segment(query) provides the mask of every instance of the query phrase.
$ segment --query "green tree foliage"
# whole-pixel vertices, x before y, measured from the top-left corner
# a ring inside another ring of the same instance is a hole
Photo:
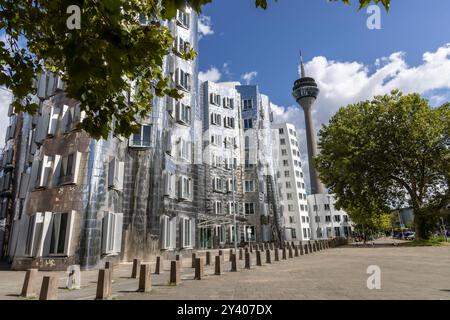
[[[31,101],[31,94],[35,93],[33,81],[43,68],[61,74],[66,84],[66,95],[80,102],[82,110],[86,111],[86,117],[80,126],[94,138],[106,138],[110,132],[114,119],[114,134],[128,136],[138,129],[140,119],[144,118],[151,112],[151,102],[154,96],[169,96],[178,99],[183,95],[171,86],[171,80],[162,72],[164,56],[170,53],[173,40],[171,33],[164,25],[164,21],[174,18],[178,9],[189,6],[199,13],[202,6],[213,0],[0,0],[0,28],[5,40],[0,42],[0,84],[10,89],[14,96],[13,104],[16,111],[36,112],[38,106]],[[81,29],[68,30],[66,23],[68,18],[67,8],[72,5],[77,5],[81,10]],[[130,103],[125,99],[124,92],[136,92],[134,102]],[[267,9],[267,0],[255,0],[256,7]],[[183,58],[189,60],[195,58],[195,51],[183,52]],[[140,14],[149,18],[149,23],[143,27],[139,20]],[[368,0],[359,0],[362,6],[369,4]],[[389,1],[382,2],[388,7]],[[348,4],[349,0],[341,0]]]
[[[341,108],[331,120],[329,124],[319,131],[319,146],[322,152],[315,160],[321,179],[338,198],[337,205],[345,209],[364,208],[373,208],[388,208],[395,209],[405,206],[410,206],[414,209],[416,234],[420,240],[428,236],[427,229],[432,227],[435,215],[440,213],[450,203],[450,103],[445,104],[438,108],[433,108],[428,105],[428,101],[417,94],[403,95],[398,91],[393,91],[390,95],[378,96],[371,101],[366,101]]]

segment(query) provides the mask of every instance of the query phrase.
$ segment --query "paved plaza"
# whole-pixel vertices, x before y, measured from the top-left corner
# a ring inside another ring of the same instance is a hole
[[[330,249],[257,267],[254,252],[252,256],[252,270],[244,270],[244,261],[239,261],[239,272],[229,272],[231,266],[228,260],[228,250],[224,250],[224,273],[219,276],[214,275],[214,265],[205,268],[206,276],[204,280],[195,280],[190,257],[183,258],[182,283],[177,286],[169,286],[169,262],[164,263],[165,273],[158,275],[152,274],[153,289],[148,293],[137,293],[138,279],[130,279],[132,264],[128,263],[121,264],[114,269],[114,281],[112,287],[113,299],[215,299],[219,300],[238,299],[441,299],[450,300],[450,246],[432,247],[396,247],[379,243],[373,247],[365,247],[347,246]],[[65,290],[66,273],[62,272],[38,272],[39,285],[43,275],[58,275],[59,281],[58,299],[95,299],[98,271],[83,271],[82,276],[82,288],[78,290]],[[2,270],[0,274],[0,299],[25,299],[18,296],[21,290],[25,272]],[[368,290],[367,285],[367,268],[371,265],[378,265],[381,270],[381,290]],[[153,271],[155,262],[150,262]],[[265,262],[265,253],[261,259]],[[218,251],[212,251],[214,256]]]

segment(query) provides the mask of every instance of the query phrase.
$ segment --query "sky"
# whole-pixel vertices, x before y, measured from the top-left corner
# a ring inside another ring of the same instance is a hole
[[[388,93],[396,87],[406,93],[418,92],[428,99],[431,105],[436,106],[450,100],[450,0],[393,0],[389,13],[381,10],[381,30],[370,30],[367,26],[367,21],[370,16],[365,9],[359,11],[355,0],[350,7],[339,2],[331,3],[324,0],[287,0],[271,1],[267,10],[255,9],[253,0],[215,0],[205,6],[199,23],[201,34],[199,53],[200,78],[204,80],[221,81],[237,80],[245,83],[258,85],[261,91],[270,97],[276,123],[290,122],[295,124],[299,134],[305,174],[308,182],[304,120],[303,113],[296,105],[291,93],[293,83],[299,76],[299,49],[303,52],[307,74],[315,78],[321,91],[313,112],[317,132],[340,107],[371,98],[375,95]]]

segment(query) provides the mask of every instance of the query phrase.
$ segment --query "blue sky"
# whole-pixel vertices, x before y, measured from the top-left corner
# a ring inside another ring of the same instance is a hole
[[[270,96],[273,102],[280,105],[288,106],[294,103],[290,93],[293,81],[297,78],[298,50],[302,48],[306,61],[318,56],[323,56],[330,60],[350,62],[357,61],[369,67],[369,72],[376,59],[388,56],[395,52],[404,52],[406,61],[410,66],[420,65],[423,53],[428,51],[433,52],[450,41],[450,1],[444,0],[393,0],[389,14],[382,12],[382,30],[370,30],[365,26],[368,15],[365,10],[357,11],[356,1],[350,8],[340,3],[329,3],[325,0],[280,0],[275,4],[272,0],[267,11],[255,9],[253,0],[214,0],[212,4],[205,5],[203,14],[210,17],[214,34],[203,37],[200,42],[199,58],[201,72],[216,67],[222,75],[221,80],[239,80],[244,73],[255,71],[257,75],[252,82],[259,85],[262,91]],[[222,68],[226,62],[229,70]]]

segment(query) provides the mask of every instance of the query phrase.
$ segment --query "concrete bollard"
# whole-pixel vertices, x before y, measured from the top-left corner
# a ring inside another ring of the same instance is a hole
[[[164,264],[161,256],[157,256],[156,258],[155,273],[155,274],[159,274],[163,273],[164,268]]]
[[[251,269],[251,263],[250,254],[251,253],[247,252],[245,254],[245,269]]]
[[[39,297],[39,300],[57,300],[58,292],[58,278],[53,276],[44,276],[43,279]]]
[[[195,268],[196,262],[196,253],[192,253],[192,257],[191,266],[193,268]]]
[[[243,251],[241,247],[239,250],[239,260],[243,260]]]
[[[237,272],[237,258],[236,254],[232,254],[230,257],[231,263],[231,270],[229,271],[233,272]]]
[[[215,257],[215,275],[221,275],[222,273],[222,259],[220,255],[219,255]]]
[[[234,249],[230,249],[229,252],[229,260],[231,263],[232,256],[234,253]]]
[[[262,266],[261,251],[257,250],[256,253],[256,265],[258,266]]]
[[[140,268],[141,261],[138,259],[133,259],[133,264],[131,278],[137,278],[138,273]]]
[[[261,250],[263,253],[266,249],[266,247],[265,243],[262,243],[261,246]]]
[[[252,253],[253,253],[253,245],[251,245],[249,249],[249,252]]]
[[[301,242],[300,243],[299,247],[300,255],[304,255],[304,248]]]
[[[267,264],[271,264],[271,251],[268,249],[266,249],[266,262]]]
[[[20,296],[28,298],[37,296],[36,287],[36,278],[38,273],[38,269],[28,269],[26,272],[22,289]]]
[[[105,269],[107,269],[111,272],[109,272],[111,284],[112,283],[114,282],[113,278],[114,274],[114,270],[113,263],[109,261],[108,261],[106,262],[105,263]]]
[[[196,258],[195,263],[195,280],[202,280],[204,277],[204,265],[203,258]]]
[[[152,287],[151,274],[150,264],[142,264],[140,267],[139,284],[138,291],[141,292],[150,292]]]
[[[181,261],[177,260],[173,261],[171,261],[170,278],[169,283],[171,285],[177,285],[182,282],[181,281],[180,268],[181,270]]]
[[[66,284],[66,288],[70,290],[76,290],[81,288],[81,277],[80,266],[78,265],[72,265],[67,268],[67,274],[68,276]]]
[[[280,262],[279,255],[279,250],[280,249],[276,248],[274,250],[275,255],[274,256],[274,261],[278,262],[279,260]]]
[[[306,243],[304,246],[304,253],[307,254],[308,254],[308,246]]]
[[[211,252],[207,251],[206,254],[206,260],[205,265],[210,266],[211,264]]]
[[[284,248],[286,247],[282,248],[282,260],[287,260],[286,253],[286,248]]]
[[[292,246],[289,246],[288,251],[289,258],[292,259],[293,257],[293,251]]]
[[[109,299],[112,291],[110,279],[110,270],[108,269],[99,269],[97,285],[96,298],[96,300],[100,300]]]
[[[294,255],[295,257],[299,257],[299,252],[298,247],[296,244],[294,247]]]

